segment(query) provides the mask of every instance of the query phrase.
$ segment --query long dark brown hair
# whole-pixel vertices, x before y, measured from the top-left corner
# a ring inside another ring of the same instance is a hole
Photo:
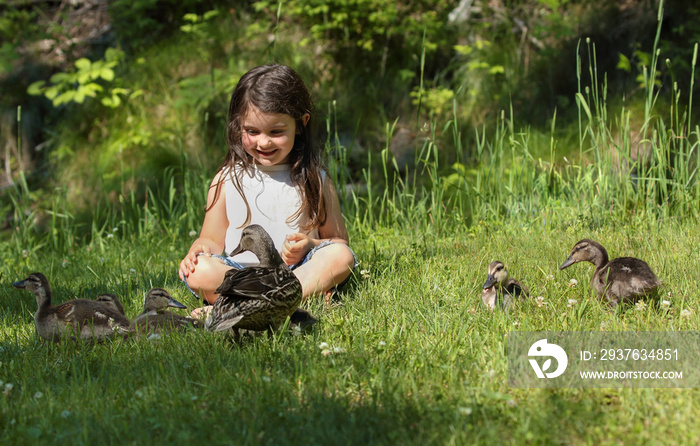
[[[289,217],[288,221],[295,219],[305,211],[308,216],[308,223],[301,228],[306,230],[322,226],[326,220],[326,212],[323,191],[321,148],[317,140],[314,113],[314,105],[309,91],[300,76],[289,66],[274,64],[259,66],[252,69],[242,76],[232,93],[228,114],[227,141],[228,150],[220,170],[229,168],[229,176],[246,204],[247,212],[246,219],[242,226],[246,226],[250,222],[251,214],[250,207],[241,188],[238,173],[250,169],[254,162],[253,158],[246,152],[242,144],[241,122],[252,105],[264,113],[283,114],[291,116],[295,121],[297,132],[289,160],[291,165],[290,176],[292,185],[301,192],[301,208],[293,215]],[[227,176],[222,175],[216,185],[215,200],[207,209],[208,211],[219,196],[219,191]],[[303,118],[307,113],[311,117],[304,126]]]

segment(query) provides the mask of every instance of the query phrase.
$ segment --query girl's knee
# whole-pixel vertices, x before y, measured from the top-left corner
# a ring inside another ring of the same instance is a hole
[[[319,251],[319,253],[326,250],[326,254],[328,258],[333,260],[333,264],[334,263],[340,266],[347,266],[351,271],[355,265],[355,257],[351,249],[346,244],[340,243],[334,243],[330,245]]]

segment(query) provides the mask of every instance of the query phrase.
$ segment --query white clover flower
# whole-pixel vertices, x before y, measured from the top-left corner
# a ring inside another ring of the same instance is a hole
[[[140,389],[135,391],[135,396],[139,398],[141,398],[145,395],[143,393]]]
[[[642,300],[639,300],[635,305],[635,307],[636,311],[640,311],[641,312],[645,311],[647,307],[646,303]]]
[[[105,237],[109,238],[113,238],[115,236],[111,233],[110,233]]]
[[[343,353],[345,350],[341,347],[334,347],[333,349],[333,353]]]
[[[387,345],[385,341],[379,341],[378,345],[380,348],[384,348]]]
[[[323,349],[321,352],[321,353],[323,356],[327,356],[331,354],[332,353],[330,349]]]
[[[118,227],[114,227],[112,230],[112,232],[117,232],[119,228]]]
[[[193,230],[192,229],[189,233],[189,235],[192,239],[193,238],[197,236],[197,231]]]
[[[667,300],[663,300],[660,304],[660,308],[664,310],[668,310],[670,306],[670,301]]]
[[[169,248],[169,249],[171,252],[175,251],[175,247],[171,245]]]
[[[467,416],[472,414],[472,410],[473,411],[471,407],[459,407],[458,410],[459,414]]]
[[[65,268],[66,268],[68,264],[69,265],[70,262],[67,260],[65,258],[62,262],[62,267]]]
[[[545,275],[545,280],[551,281],[554,280],[554,275],[549,274],[551,275]]]
[[[567,305],[568,307],[572,307],[579,302],[575,299],[569,299]]]
[[[39,399],[43,397],[43,393],[39,391],[38,391],[34,394],[34,398],[37,399]]]
[[[27,258],[29,254],[28,250],[24,249],[23,248],[22,253],[23,257],[26,258]]]
[[[11,383],[5,383],[4,388],[3,394],[6,396],[8,396],[12,391],[14,387],[15,386]]]
[[[680,313],[681,318],[689,318],[692,314],[692,310],[688,309],[683,309]]]
[[[517,404],[515,400],[513,399],[509,399],[506,403],[508,407],[515,407]]]
[[[574,288],[578,283],[579,282],[575,279],[573,278],[569,280],[568,285],[569,287]]]
[[[263,376],[261,379],[265,382],[271,382],[271,378],[268,376]]]
[[[536,303],[539,308],[540,306],[540,308],[548,304],[545,302],[545,298],[542,296],[538,296],[535,300]]]
[[[65,410],[61,412],[61,417],[64,418],[68,418],[71,414],[72,413],[68,410]]]
[[[518,321],[514,321],[516,322],[513,322],[513,326],[517,326],[520,325]]]
[[[132,273],[136,273],[136,269],[132,268],[131,267],[129,271]]]
[[[318,347],[322,350],[327,349],[329,349],[329,344],[325,342],[321,342]]]

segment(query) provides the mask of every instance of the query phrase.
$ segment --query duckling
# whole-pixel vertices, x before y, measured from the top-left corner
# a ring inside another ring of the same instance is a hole
[[[260,225],[251,225],[243,229],[239,245],[231,252],[231,256],[246,251],[252,251],[258,258],[261,265],[239,269],[232,269],[226,272],[223,282],[216,291],[219,297],[214,304],[211,312],[205,323],[205,328],[215,332],[233,329],[234,338],[238,339],[238,329],[258,331],[268,330],[269,332],[278,327],[295,312],[301,302],[302,294],[301,283],[282,260],[268,233]]]
[[[112,308],[123,315],[125,315],[123,306],[117,296],[111,293],[105,293],[98,296],[95,300],[103,304]]]
[[[581,239],[573,248],[569,256],[559,269],[562,270],[578,262],[587,261],[595,265],[595,269],[590,285],[597,291],[600,298],[605,297],[611,307],[615,308],[618,304],[634,302],[639,298],[653,294],[662,284],[650,267],[645,261],[631,257],[616,258],[610,261],[606,249],[600,244],[590,239]]]
[[[514,298],[522,299],[529,296],[529,290],[521,283],[515,279],[509,278],[507,269],[501,261],[494,261],[489,265],[487,279],[483,286],[482,299],[486,306],[492,310],[502,306],[506,311],[510,309]]]
[[[36,330],[41,337],[47,340],[57,342],[64,338],[73,338],[78,337],[83,340],[95,340],[100,341],[115,335],[128,334],[130,322],[125,316],[117,311],[110,305],[106,305],[102,302],[86,299],[74,299],[55,306],[51,305],[51,292],[48,280],[44,274],[37,272],[29,275],[26,279],[13,283],[14,288],[25,289],[35,294],[38,309],[34,316]]]
[[[133,331],[139,333],[161,333],[177,329],[184,330],[189,327],[196,328],[201,328],[202,324],[199,320],[192,318],[172,313],[165,311],[169,307],[186,309],[187,307],[173,298],[164,288],[152,288],[146,295],[144,299],[144,311],[132,321],[131,326]]]

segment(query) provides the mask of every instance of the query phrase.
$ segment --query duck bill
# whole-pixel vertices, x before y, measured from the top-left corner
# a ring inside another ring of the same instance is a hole
[[[562,270],[573,264],[577,262],[575,258],[570,257],[558,268],[561,270]]]
[[[168,307],[180,308],[181,309],[186,309],[187,307],[183,304],[171,297],[168,302]]]
[[[241,252],[245,251],[242,247],[240,243],[239,244],[233,251],[232,251],[227,255],[230,257],[232,257],[236,255],[241,253]]]
[[[24,280],[16,282],[13,283],[13,287],[20,289],[26,289],[26,281]]]
[[[492,287],[497,281],[493,274],[489,274],[487,277],[487,279],[483,286],[483,289],[487,289]]]

